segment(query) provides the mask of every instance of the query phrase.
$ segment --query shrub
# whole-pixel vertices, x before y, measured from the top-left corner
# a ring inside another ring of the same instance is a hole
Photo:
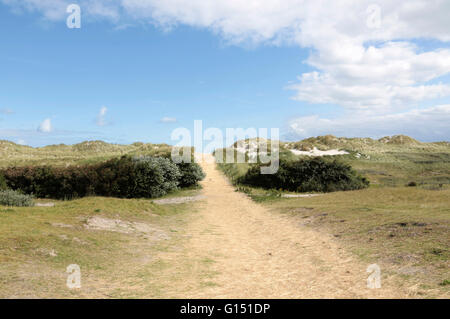
[[[290,191],[309,192],[313,191],[322,192],[329,192],[343,190],[351,190],[360,189],[368,187],[369,183],[365,178],[358,175],[349,165],[336,161],[332,161],[317,157],[318,158],[296,160],[292,161],[280,160],[280,166],[278,171],[274,174],[270,174],[264,175],[260,174],[261,164],[253,165],[244,176],[238,178],[237,182],[242,184],[270,189],[281,189]]]
[[[181,175],[179,179],[179,187],[188,187],[196,185],[197,183],[205,178],[205,175],[203,171],[200,166],[196,163],[181,163],[177,164],[177,166],[180,171]]]
[[[22,194],[19,192],[11,190],[2,190],[4,191],[0,191],[0,205],[9,206],[27,207],[32,206],[34,205],[33,201],[32,196]]]
[[[406,185],[409,187],[416,187],[417,185],[417,183],[413,181],[410,182]]]
[[[4,175],[7,185],[12,189],[43,198],[69,199],[93,195],[126,198],[150,198],[164,195],[180,186],[184,187],[196,184],[204,175],[200,167],[196,164],[174,164],[169,158],[145,156],[137,157],[124,156],[120,158],[114,158],[101,163],[80,166],[58,167],[43,166],[33,167],[11,167],[0,172]]]
[[[6,180],[2,174],[0,174],[0,191],[6,190],[8,188],[7,185]]]
[[[162,196],[173,190],[177,189],[181,175],[180,171],[177,166],[167,158],[144,156],[145,157],[134,158],[136,179],[134,194],[135,197],[147,197],[149,198]]]

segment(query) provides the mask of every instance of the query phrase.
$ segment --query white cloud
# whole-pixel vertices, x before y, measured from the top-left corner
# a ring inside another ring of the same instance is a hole
[[[2,108],[1,110],[0,108],[0,113],[5,115],[9,115],[14,114],[14,111],[8,108]]]
[[[450,105],[442,105],[423,109],[414,109],[406,112],[381,115],[368,116],[365,114],[357,114],[350,116],[344,116],[332,119],[328,118],[323,118],[316,115],[312,116],[299,117],[290,121],[289,126],[290,130],[288,134],[290,139],[299,139],[314,136],[332,134],[337,136],[356,137],[380,137],[397,134],[403,134],[412,136],[421,140],[430,141],[436,141],[441,140],[443,136],[450,136]]]
[[[164,117],[159,121],[162,123],[173,123],[177,122],[177,119],[172,117]]]
[[[50,118],[47,118],[39,125],[38,130],[40,132],[45,133],[49,133],[53,130]]]
[[[404,1],[380,0],[318,0],[314,1],[302,0],[217,0],[213,1],[197,0],[80,0],[83,17],[109,19],[117,25],[149,23],[168,30],[182,24],[210,30],[232,44],[259,43],[274,45],[295,45],[310,49],[310,56],[305,62],[314,70],[300,75],[298,82],[288,86],[294,91],[294,99],[315,103],[329,103],[341,106],[347,111],[356,112],[363,123],[371,113],[370,121],[394,118],[400,114],[405,117],[417,118],[416,111],[406,111],[427,101],[450,96],[450,86],[449,82],[437,83],[439,78],[450,73],[450,50],[448,46],[450,39],[450,0],[414,0]],[[47,20],[61,20],[66,18],[65,7],[70,1],[60,0],[0,0],[15,9],[41,12]],[[368,7],[374,4],[380,9],[380,22],[373,24],[373,16]],[[346,121],[354,127],[359,125],[350,118],[332,122],[338,126]],[[432,46],[421,45],[422,39],[432,39]],[[316,118],[322,125],[328,120]],[[434,117],[427,119],[434,122]]]
[[[103,106],[102,106],[97,116],[96,120],[96,124],[99,126],[103,126],[107,125],[107,122],[105,120],[106,114],[108,110],[107,107]]]
[[[315,1],[299,0],[267,0],[263,1],[229,0],[206,1],[202,0],[81,0],[80,5],[84,14],[90,17],[108,18],[118,24],[137,22],[146,22],[166,28],[182,24],[210,29],[232,43],[252,42],[259,43],[263,42],[278,45],[289,43],[314,49],[306,62],[317,70],[313,72],[302,74],[298,83],[288,87],[296,91],[295,99],[316,103],[332,103],[351,108],[376,108],[380,110],[392,110],[399,106],[449,95],[449,85],[431,86],[426,82],[450,73],[450,50],[441,48],[421,52],[422,48],[414,46],[411,39],[427,38],[450,42],[450,20],[448,16],[450,9],[450,0],[413,0],[402,2],[387,0],[377,0],[374,4],[380,8],[379,28],[372,28],[372,12],[367,10],[374,2],[370,0],[353,1],[345,0],[319,0]],[[71,1],[59,0],[0,0],[16,9],[40,11],[46,19],[65,19],[65,6]]]

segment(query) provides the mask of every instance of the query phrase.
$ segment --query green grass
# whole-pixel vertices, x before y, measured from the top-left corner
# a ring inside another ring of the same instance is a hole
[[[450,277],[450,189],[438,191],[407,187],[385,187],[355,191],[330,193],[308,198],[283,198],[273,192],[256,189],[246,188],[246,194],[272,211],[289,216],[294,219],[301,225],[328,233],[367,263],[378,263],[384,271],[403,277],[412,284],[424,284],[431,289],[437,289],[442,292],[449,292],[449,286],[440,284]]]
[[[167,274],[162,270],[172,267],[162,261],[159,254],[178,247],[184,235],[184,226],[195,210],[193,204],[159,206],[148,200],[134,200],[94,197],[89,197],[71,201],[51,201],[57,204],[53,207],[24,207],[8,208],[0,205],[0,298],[21,297],[61,297],[65,298],[80,297],[157,297],[163,292]],[[162,231],[169,236],[169,240],[157,240],[139,233],[125,234],[112,231],[85,229],[87,218],[97,216],[131,222],[145,223]],[[80,264],[82,275],[82,290],[71,290],[66,287],[66,267],[71,264]],[[181,190],[178,195],[186,196]],[[191,194],[196,190],[187,190]]]
[[[177,259],[174,263],[170,259],[170,253],[181,251],[186,239],[185,226],[195,215],[197,207],[195,203],[188,203],[176,205],[158,205],[147,199],[124,199],[97,197],[88,197],[77,200],[65,201],[36,199],[36,202],[55,202],[55,207],[0,207],[0,298],[149,298],[167,297],[174,281],[184,282],[191,260]],[[143,155],[164,156],[171,152],[171,146],[163,144],[152,144],[136,143],[129,145],[116,145],[98,141],[81,143],[74,145],[55,145],[38,148],[33,148],[6,141],[0,141],[0,167],[31,165],[50,165],[55,166],[78,165],[97,162],[123,155]],[[87,219],[94,216],[123,221],[144,223],[168,235],[169,240],[159,240],[138,232],[127,234],[112,231],[86,229]],[[77,264],[81,267],[82,279],[82,290],[69,290],[66,285],[67,276],[66,269],[69,264]],[[164,197],[191,196],[197,195],[201,187],[197,186],[174,191]]]
[[[92,141],[71,145],[59,144],[61,145],[52,145],[39,148],[35,148],[19,145],[12,142],[0,140],[0,167],[32,165],[61,165],[63,166],[77,164],[88,164],[106,160],[115,157],[123,155],[165,155],[171,151],[171,146],[164,144],[153,144],[135,143],[128,145],[111,144],[100,141]]]
[[[430,143],[422,143],[406,136],[397,136],[375,140],[368,138],[339,138],[329,135],[293,142],[280,142],[280,158],[289,160],[302,157],[291,154],[291,149],[310,150],[315,147],[321,150],[328,150],[332,149],[345,150],[350,153],[346,155],[334,156],[340,160],[349,164],[359,173],[365,176],[370,180],[372,187],[399,187],[404,186],[410,182],[415,182],[421,188],[441,189],[450,187],[450,143],[446,142]],[[232,181],[245,174],[249,167],[247,163],[241,164],[224,164],[218,165]]]

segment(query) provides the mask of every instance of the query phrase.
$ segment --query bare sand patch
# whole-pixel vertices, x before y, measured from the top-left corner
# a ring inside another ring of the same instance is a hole
[[[174,204],[178,204],[192,202],[202,200],[206,198],[206,197],[202,195],[197,195],[199,196],[194,196],[178,197],[163,199],[158,200],[154,200],[153,203],[161,205]]]
[[[323,194],[284,194],[280,197],[287,198],[303,198],[314,197],[322,195]]]
[[[98,216],[94,216],[89,218],[86,222],[84,226],[87,229],[92,230],[109,231],[121,233],[126,234],[143,234],[149,236],[155,240],[166,240],[170,237],[162,230],[154,226],[145,223],[124,221],[119,219],[111,219],[103,217]]]
[[[35,206],[38,207],[53,207],[56,205],[53,203],[35,203]]]
[[[330,150],[325,151],[319,150],[315,147],[314,146],[313,150],[307,151],[302,151],[294,149],[291,150],[292,153],[296,155],[300,155],[313,156],[315,157],[320,156],[328,156],[345,155],[349,154],[348,152],[336,149]]]

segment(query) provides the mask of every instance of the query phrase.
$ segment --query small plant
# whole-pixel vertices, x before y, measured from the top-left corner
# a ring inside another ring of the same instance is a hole
[[[5,191],[0,191],[0,205],[9,206],[25,207],[29,207],[34,205],[32,196],[22,194],[19,192],[11,190],[3,190]]]
[[[450,280],[446,279],[444,280],[438,285],[442,286],[446,286],[450,285]]]
[[[417,183],[413,181],[410,182],[406,185],[409,187],[416,187],[417,185]]]

